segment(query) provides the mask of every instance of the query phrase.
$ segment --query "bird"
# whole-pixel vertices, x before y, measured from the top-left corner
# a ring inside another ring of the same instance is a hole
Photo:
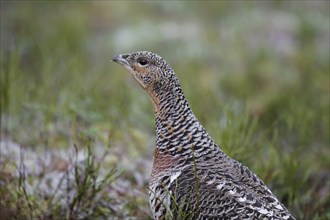
[[[112,57],[113,61],[123,66],[149,95],[154,109],[155,119],[156,144],[152,169],[148,188],[149,200],[152,213],[154,219],[267,219],[295,220],[293,216],[257,175],[241,163],[229,157],[214,141],[193,113],[184,94],[178,78],[171,66],[161,57],[154,53],[146,51],[135,52],[116,55]]]

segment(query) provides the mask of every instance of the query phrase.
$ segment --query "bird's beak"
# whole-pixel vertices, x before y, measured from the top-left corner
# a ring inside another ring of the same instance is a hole
[[[113,61],[120,64],[124,66],[129,66],[129,62],[124,58],[126,58],[129,56],[124,54],[118,54],[120,55],[116,55],[112,57],[112,61]]]

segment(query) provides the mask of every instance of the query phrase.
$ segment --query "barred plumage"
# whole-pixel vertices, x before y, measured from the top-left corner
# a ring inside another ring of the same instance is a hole
[[[264,183],[251,171],[240,163],[229,157],[216,145],[210,136],[199,122],[191,110],[181,88],[179,81],[174,72],[167,62],[159,56],[151,52],[143,51],[113,57],[113,61],[123,65],[149,94],[153,103],[156,119],[156,147],[153,167],[150,179],[149,192],[151,208],[155,219],[275,219],[288,219],[293,220],[294,218],[272,193]]]

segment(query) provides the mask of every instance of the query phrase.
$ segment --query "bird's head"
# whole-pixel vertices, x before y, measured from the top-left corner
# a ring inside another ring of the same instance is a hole
[[[174,90],[179,84],[178,80],[174,72],[168,63],[162,58],[158,55],[151,52],[145,51],[140,52],[136,52],[125,54],[120,54],[113,57],[111,60],[118,63],[125,67],[141,86],[145,90],[148,92],[152,99],[155,110],[159,107],[159,103],[162,95],[165,95]]]
[[[163,58],[151,52],[145,51],[137,52],[125,54],[121,54],[117,55],[112,58],[113,61],[118,63],[125,67],[130,73],[138,82],[141,86],[141,87],[149,92],[152,90],[165,90],[170,88],[171,84],[176,78],[174,73],[172,69]]]

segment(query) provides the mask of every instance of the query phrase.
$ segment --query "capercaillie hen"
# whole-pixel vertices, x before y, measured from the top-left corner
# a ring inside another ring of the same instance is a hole
[[[288,219],[293,220],[294,218],[262,181],[244,165],[229,157],[218,147],[194,115],[184,95],[178,79],[170,65],[161,57],[151,52],[144,51],[114,56],[112,60],[124,66],[150,96],[154,109],[156,121],[156,146],[152,171],[149,184],[149,198],[154,219],[278,219]]]

